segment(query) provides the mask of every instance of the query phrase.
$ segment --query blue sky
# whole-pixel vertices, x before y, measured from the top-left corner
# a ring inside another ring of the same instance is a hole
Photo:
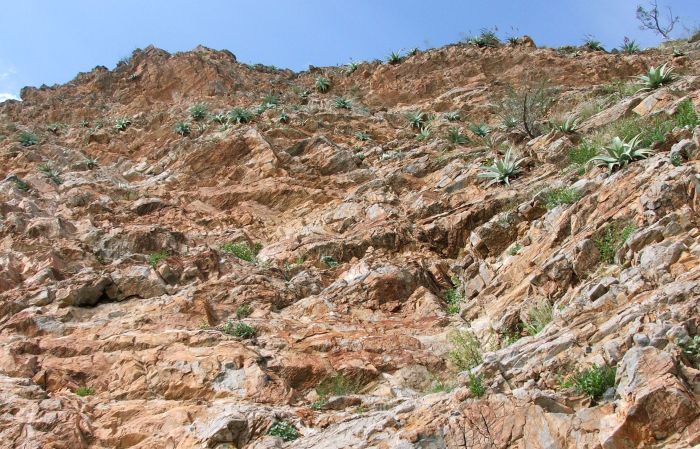
[[[170,52],[188,50],[200,44],[213,48],[230,50],[243,62],[271,64],[296,70],[306,69],[310,65],[332,65],[368,59],[383,58],[392,51],[441,46],[488,27],[497,27],[501,36],[527,34],[539,45],[555,46],[580,43],[587,34],[593,35],[609,49],[620,44],[625,35],[636,39],[643,47],[655,45],[661,40],[651,32],[640,30],[634,14],[638,0],[357,0],[353,1],[315,0],[208,0],[121,0],[117,1],[73,0],[2,0],[3,23],[0,29],[0,101],[17,93],[24,86],[67,82],[80,72],[102,64],[112,69],[119,59],[130,54],[133,49],[153,44]],[[670,5],[688,29],[700,25],[700,0],[659,0],[660,5]],[[676,35],[685,34],[682,26],[677,26]]]

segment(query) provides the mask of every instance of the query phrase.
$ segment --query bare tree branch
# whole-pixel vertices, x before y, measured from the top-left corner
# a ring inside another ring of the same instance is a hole
[[[679,16],[674,16],[670,6],[667,7],[668,11],[668,17],[665,21],[664,19],[659,11],[657,0],[651,0],[649,3],[649,10],[640,5],[637,6],[636,15],[641,24],[639,29],[649,29],[661,35],[665,39],[669,39],[669,36],[675,26],[679,21]]]

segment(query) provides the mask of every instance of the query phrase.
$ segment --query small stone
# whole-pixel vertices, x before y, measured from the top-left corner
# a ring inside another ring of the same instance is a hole
[[[633,340],[636,345],[642,347],[647,346],[650,344],[650,340],[648,336],[645,334],[641,333],[637,333],[633,336]]]

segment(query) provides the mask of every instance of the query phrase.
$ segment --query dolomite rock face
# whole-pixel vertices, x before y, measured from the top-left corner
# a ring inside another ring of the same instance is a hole
[[[400,64],[363,63],[349,75],[336,68],[317,68],[301,73],[239,64],[230,52],[201,48],[175,55],[149,46],[112,71],[99,67],[61,86],[23,89],[22,100],[0,105],[0,448],[191,448],[572,449],[685,448],[700,444],[700,354],[693,342],[700,329],[700,166],[697,155],[699,128],[675,127],[654,145],[655,154],[611,174],[593,165],[584,170],[569,167],[569,150],[616,121],[650,115],[667,121],[686,98],[700,110],[700,50],[687,45],[685,58],[673,59],[670,50],[651,49],[641,54],[567,53],[537,48],[527,36],[515,44],[487,50],[458,44],[411,55]],[[551,114],[581,114],[596,100],[598,113],[582,119],[578,135],[551,131],[531,141],[517,131],[503,131],[489,104],[509,83],[518,88],[536,65],[559,91]],[[493,138],[508,143],[525,158],[522,173],[507,186],[484,184],[477,176],[480,166],[497,155],[493,145],[466,130],[468,122],[491,124]],[[670,86],[622,98],[608,95],[600,86],[642,74],[648,66],[670,62],[680,75]],[[592,398],[562,380],[592,366],[616,367],[614,386]],[[235,107],[254,109],[269,92],[278,98],[246,123],[190,119],[190,106],[204,102],[212,115]],[[480,345],[481,362],[469,372],[459,370],[450,357],[455,330],[472,331]],[[411,109],[435,114],[429,139],[418,142],[402,115]],[[552,319],[537,332],[525,332],[533,306],[549,302]],[[569,203],[548,204],[543,189],[568,186],[577,193]],[[267,432],[278,421],[295,427],[299,437],[291,442]],[[445,139],[450,127],[462,128],[470,142],[456,146]],[[37,133],[40,143],[23,148],[13,138],[21,131]],[[627,229],[626,240],[600,246],[612,229]],[[316,93],[313,79],[322,74],[332,81],[329,93]],[[259,245],[257,256],[237,258],[236,245]],[[353,101],[350,111],[332,106],[337,95]],[[175,123],[190,121],[190,135],[176,134]],[[122,116],[132,122],[123,132],[112,126]],[[48,163],[61,183],[37,170]],[[442,113],[459,110],[461,121],[448,121]],[[470,387],[476,377],[482,381],[483,396]],[[49,123],[66,124],[55,133],[44,131]],[[241,334],[242,324],[254,327],[254,335]],[[372,140],[358,140],[357,131],[366,132]]]

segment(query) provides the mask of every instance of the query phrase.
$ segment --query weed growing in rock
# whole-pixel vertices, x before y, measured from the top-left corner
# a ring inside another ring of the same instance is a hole
[[[443,116],[446,120],[451,121],[458,121],[461,119],[459,111],[451,111],[443,114]]]
[[[261,104],[262,104],[269,108],[274,107],[279,105],[280,101],[279,96],[277,95],[273,92],[269,92],[263,96],[262,99]]]
[[[387,63],[394,65],[401,63],[403,60],[403,58],[399,53],[395,52],[391,52],[387,58]]]
[[[506,94],[501,98],[495,101],[495,109],[504,122],[513,122],[517,123],[517,127],[531,138],[536,137],[542,133],[544,120],[555,99],[556,90],[550,87],[546,81],[538,81],[540,82],[530,84],[518,90],[510,86],[506,90]]]
[[[562,204],[573,204],[580,198],[580,194],[576,189],[569,187],[561,187],[557,188],[553,188],[542,191],[541,196],[546,208],[549,210],[553,209]]]
[[[13,183],[17,189],[24,191],[28,191],[29,189],[29,184],[17,176],[15,175],[11,175],[6,179]]]
[[[17,140],[22,146],[27,147],[32,146],[38,144],[39,140],[37,136],[33,133],[29,132],[21,132],[18,137]]]
[[[693,128],[699,124],[699,120],[698,115],[694,108],[693,102],[689,99],[685,99],[678,105],[675,117],[676,123],[678,127],[684,127]]]
[[[357,140],[362,141],[367,141],[371,140],[371,136],[366,132],[362,131],[357,131],[354,135]]]
[[[684,356],[693,366],[698,367],[700,364],[700,335],[696,335],[691,338],[689,338],[686,342],[680,343],[678,345],[682,352]]]
[[[234,108],[228,113],[229,121],[238,124],[247,123],[251,121],[254,115],[248,110],[244,108]]]
[[[247,317],[251,314],[253,310],[251,306],[248,304],[242,304],[237,307],[236,312],[235,311],[237,319],[242,319]]]
[[[352,107],[352,103],[347,99],[343,97],[336,97],[334,101],[334,107],[338,109],[345,109],[350,110]]]
[[[622,45],[620,47],[620,51],[627,54],[635,54],[639,52],[640,48],[636,41],[627,37],[624,37]]]
[[[675,78],[672,68],[668,68],[666,63],[659,67],[650,67],[646,74],[639,76],[639,81],[645,90],[652,90],[672,82]]]
[[[448,354],[449,360],[461,371],[470,370],[483,362],[482,351],[479,341],[474,334],[466,330],[462,331],[454,331],[448,335],[448,340],[452,347]]]
[[[330,268],[334,268],[338,266],[340,264],[331,256],[327,255],[323,255],[320,257],[320,261]]]
[[[121,117],[123,118],[118,118],[115,122],[114,128],[118,131],[120,132],[124,131],[128,128],[131,123],[130,119],[126,118],[127,117]]]
[[[592,51],[604,51],[604,49],[600,41],[597,40],[591,36],[587,36],[584,41],[583,46],[585,48]]]
[[[357,393],[360,390],[361,386],[359,382],[348,378],[341,373],[337,373],[324,379],[317,385],[315,389],[318,395],[322,398],[327,398],[333,396],[343,396]]]
[[[520,173],[520,165],[523,159],[516,159],[512,153],[512,148],[509,148],[502,159],[498,158],[495,159],[493,165],[483,165],[481,168],[482,172],[477,175],[480,178],[490,179],[488,185],[495,183],[503,183],[509,186],[510,180]]]
[[[169,253],[165,251],[161,251],[163,252],[153,253],[148,256],[148,264],[154,268],[156,268],[159,262],[163,260],[169,256]]]
[[[319,92],[324,93],[328,91],[330,89],[331,85],[330,80],[327,78],[319,76],[315,80],[315,87]]]
[[[459,288],[461,283],[457,277],[453,277],[452,280],[454,287],[449,289],[445,291],[445,300],[448,306],[447,309],[448,314],[455,314],[459,313],[460,309],[460,305],[462,298]]]
[[[300,435],[297,429],[291,423],[284,421],[277,421],[272,425],[268,431],[268,435],[279,437],[286,442],[292,441],[298,438]]]
[[[577,392],[588,395],[591,399],[596,400],[600,399],[608,388],[614,387],[615,383],[616,367],[594,365],[586,370],[576,373],[571,380],[574,388]]]
[[[616,252],[636,229],[634,226],[629,225],[625,226],[621,229],[616,225],[613,224],[606,227],[598,238],[594,239],[594,243],[600,254],[601,259],[604,263],[611,264],[614,262],[614,257]]]
[[[468,138],[463,134],[460,129],[453,127],[449,128],[447,138],[449,142],[458,145],[466,144],[468,142]]]
[[[248,243],[244,242],[237,243],[229,242],[222,245],[222,251],[232,254],[238,258],[245,261],[250,262],[254,262],[257,255],[262,248],[262,246],[260,243],[256,243],[251,247]]]
[[[485,386],[483,384],[483,380],[481,376],[469,374],[469,389],[472,395],[477,398],[481,397],[485,394],[486,390]]]
[[[202,120],[206,118],[208,113],[208,108],[206,104],[201,103],[197,103],[189,108],[189,112],[190,116],[193,120],[198,121]]]
[[[472,133],[478,137],[484,138],[489,135],[491,131],[490,127],[487,125],[482,123],[478,124],[474,123],[469,123],[468,128]]]
[[[528,319],[523,327],[526,333],[532,336],[536,335],[544,329],[548,323],[552,322],[552,305],[546,300],[542,300],[528,310]]]
[[[467,44],[476,46],[480,48],[493,47],[498,47],[501,43],[494,30],[490,30],[485,28],[481,30],[479,35],[471,37],[467,39]]]
[[[416,134],[415,139],[418,141],[424,141],[428,139],[430,137],[431,133],[430,127],[427,125],[422,127],[421,127],[418,133]]]
[[[228,115],[224,112],[219,112],[219,113],[212,115],[212,116],[211,120],[217,123],[222,124],[223,124],[227,123],[229,119]]]
[[[608,155],[599,155],[590,160],[600,166],[606,166],[612,172],[625,166],[634,161],[647,158],[653,154],[652,150],[648,148],[640,148],[640,134],[628,141],[625,141],[616,136],[611,143],[605,149]]]
[[[257,332],[255,328],[242,322],[237,322],[235,323],[229,319],[222,328],[222,332],[243,339],[249,339],[255,337]]]
[[[277,119],[278,123],[285,124],[289,123],[290,119],[290,118],[286,112],[282,111],[278,116]]]
[[[74,393],[78,396],[83,397],[89,396],[94,394],[95,390],[91,387],[81,386],[76,389]]]
[[[555,128],[562,132],[569,134],[574,133],[576,130],[578,125],[576,117],[569,117],[559,123],[555,123]]]
[[[359,66],[358,63],[354,62],[351,61],[351,62],[345,65],[344,72],[348,76],[355,72]]]
[[[50,164],[42,164],[38,166],[38,171],[42,173],[46,177],[50,180],[57,185],[62,184],[62,181],[57,172],[52,168]]]
[[[405,113],[404,112],[404,117],[412,128],[419,130],[423,127],[427,120],[426,114],[420,111],[410,111]]]
[[[188,136],[191,132],[189,124],[188,124],[184,122],[177,122],[174,128],[176,132],[177,133],[182,136]]]
[[[453,391],[458,386],[456,382],[452,382],[447,380],[441,379],[433,375],[433,380],[429,388],[425,393],[447,393]]]
[[[66,125],[59,123],[52,123],[48,125],[47,126],[46,130],[54,134],[58,134],[60,130],[66,126]]]
[[[523,247],[522,246],[520,243],[515,243],[513,246],[512,245],[508,251],[508,254],[512,256],[519,254]]]

